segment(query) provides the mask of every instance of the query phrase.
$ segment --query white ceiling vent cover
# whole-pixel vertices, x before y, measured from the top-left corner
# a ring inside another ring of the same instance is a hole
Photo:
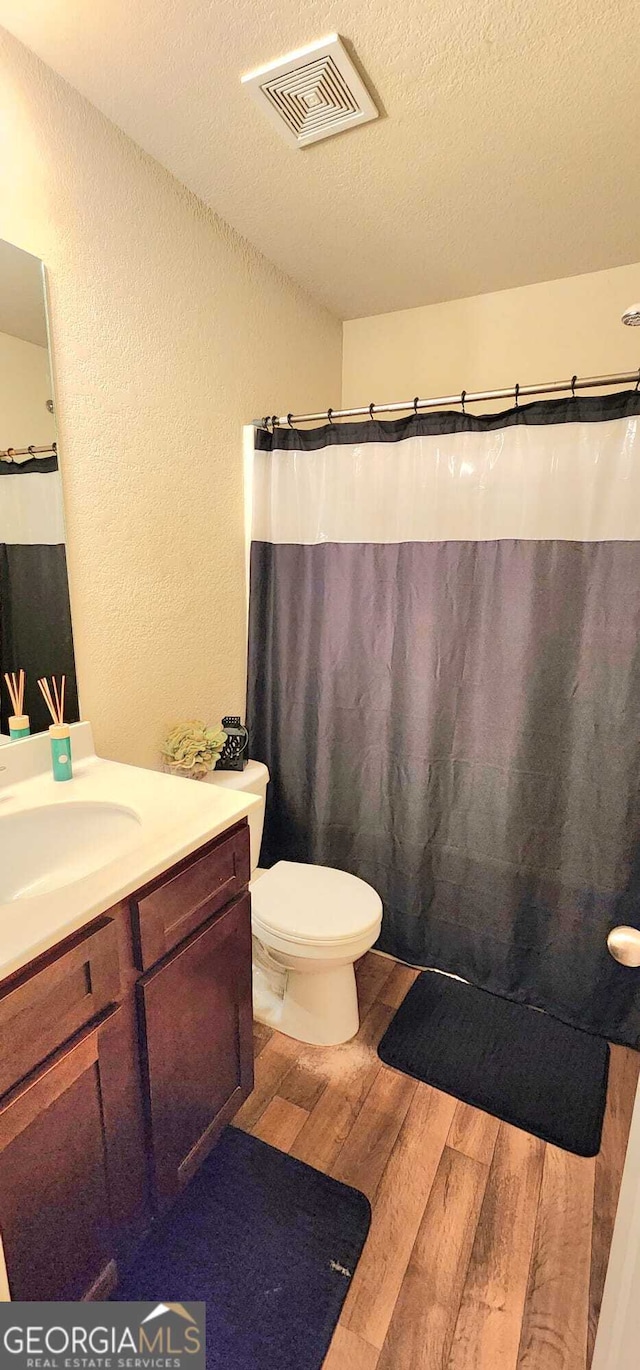
[[[333,34],[323,39],[243,76],[243,83],[280,133],[291,146],[302,147],[378,117],[378,112],[338,35]]]

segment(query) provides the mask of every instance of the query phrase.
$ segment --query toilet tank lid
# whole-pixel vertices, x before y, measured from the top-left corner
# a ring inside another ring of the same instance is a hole
[[[246,791],[259,794],[269,780],[269,771],[265,764],[255,760],[249,760],[243,771],[215,770],[209,774],[212,782],[233,790]]]

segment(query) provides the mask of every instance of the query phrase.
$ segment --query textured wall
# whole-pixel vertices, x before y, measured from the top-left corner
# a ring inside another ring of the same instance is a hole
[[[0,331],[0,451],[10,446],[17,447],[48,444],[56,438],[55,420],[45,407],[52,394],[47,349]]]
[[[214,718],[244,705],[245,653],[241,425],[259,414],[322,407],[340,394],[341,329],[339,323],[306,297],[59,78],[0,30],[0,236],[45,259],[49,271],[54,365],[68,535],[72,606],[83,713],[94,723],[99,750],[115,758],[153,765],[167,722],[195,714]]]
[[[640,330],[622,326],[620,318],[623,308],[640,299],[640,263],[634,265],[350,321],[344,325],[343,397],[344,405],[453,393],[550,380],[636,369],[640,366]],[[505,408],[504,401],[493,408]]]

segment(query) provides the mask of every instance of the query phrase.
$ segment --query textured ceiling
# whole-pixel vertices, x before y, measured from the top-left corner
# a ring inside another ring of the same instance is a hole
[[[300,4],[298,0],[90,0],[0,0],[0,21],[279,266],[343,318],[370,314],[623,264],[640,258],[640,101],[638,97],[637,0],[423,0],[334,0]],[[240,74],[334,30],[340,32],[360,60],[384,118],[301,151],[284,144],[239,84]]]

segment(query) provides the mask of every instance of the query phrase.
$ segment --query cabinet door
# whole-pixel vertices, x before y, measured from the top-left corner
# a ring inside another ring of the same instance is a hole
[[[73,1300],[106,1297],[116,1283],[116,1244],[110,1197],[120,1164],[121,1137],[104,1120],[113,1117],[122,1068],[119,1008],[52,1057],[51,1061],[0,1102],[0,1226],[11,1296],[14,1300]]]
[[[195,934],[138,985],[147,1075],[150,1142],[158,1207],[167,1204],[191,1177],[212,1147],[218,1135],[253,1087],[250,898],[246,894]]]

